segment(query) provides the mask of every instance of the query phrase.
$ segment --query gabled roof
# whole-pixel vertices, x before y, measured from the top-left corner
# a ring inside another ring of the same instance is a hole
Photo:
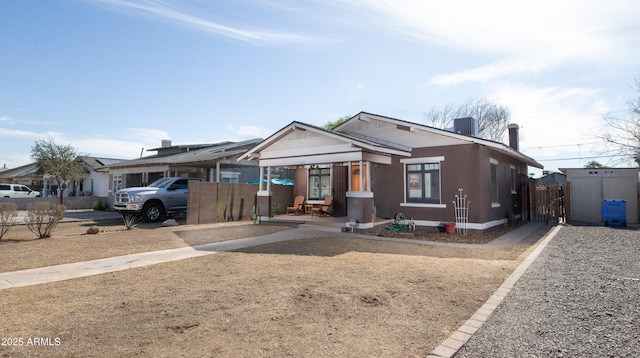
[[[308,131],[317,134],[318,136],[328,138],[344,144],[350,148],[349,152],[358,150],[375,154],[410,156],[410,148],[397,143],[393,143],[351,133],[346,133],[326,130],[326,129],[297,121],[293,121],[288,125],[284,127],[239,157],[239,160],[248,160],[260,158],[260,153],[267,148],[293,132],[298,131]],[[309,157],[315,154],[328,154],[326,153],[304,153],[304,148],[299,148],[297,153],[289,155],[292,157]],[[293,148],[294,152],[297,149]]]
[[[7,169],[1,172],[0,173],[0,178],[16,178],[35,175],[40,175],[39,171],[40,167],[36,161],[32,163],[11,169]],[[110,164],[124,161],[121,159],[108,158],[88,156],[77,156],[76,160],[80,160],[91,169],[97,171],[105,168]]]
[[[225,145],[234,144],[234,142],[228,141],[222,141],[224,142],[212,143],[190,144],[172,145],[165,147],[160,147],[148,149],[145,151],[156,151],[170,149],[183,149],[187,151],[195,150],[205,148],[212,147],[216,147]]]
[[[476,143],[485,146],[521,161],[530,166],[542,169],[542,164],[502,143],[471,136],[384,116],[364,112],[360,112],[331,131],[305,123],[294,121],[278,131],[242,155],[238,159],[261,159],[261,165],[284,165],[309,163],[313,160],[335,162],[353,160],[354,155],[347,155],[351,153],[360,152],[360,159],[365,152],[369,159],[376,158],[384,162],[389,155],[411,156],[412,148],[417,148]],[[297,131],[308,131],[325,139],[324,143],[311,137],[291,141],[291,136]],[[373,120],[378,127],[356,122],[358,121],[369,122]],[[407,135],[397,135],[400,130]],[[284,143],[278,143],[285,138]]]
[[[91,169],[98,171],[98,170],[105,169],[110,165],[116,163],[122,162],[124,160],[122,159],[108,158],[88,156],[78,156],[77,159],[82,160],[83,163]]]
[[[10,169],[3,170],[0,174],[0,178],[15,178],[29,176],[36,174],[39,169],[39,165],[36,162],[28,164],[22,166]]]
[[[250,147],[262,142],[262,139],[252,139],[247,141],[237,142],[223,142],[217,145],[205,145],[199,149],[191,150],[192,146],[184,146],[185,149],[189,147],[189,150],[172,154],[154,155],[131,160],[123,161],[109,165],[109,168],[119,168],[154,165],[168,165],[193,164],[207,162],[214,162],[220,159],[230,157],[236,157],[240,154],[246,151],[246,148]]]
[[[543,168],[542,164],[503,143],[463,134],[453,132],[425,125],[365,112],[362,112],[352,117],[334,129],[335,131],[340,132],[346,131],[351,125],[353,121],[374,119],[392,123],[398,126],[403,127],[409,132],[421,131],[434,134],[469,143],[476,143],[494,149],[507,155],[518,159],[533,167],[541,169]],[[401,136],[397,138],[400,145],[407,144],[402,142],[404,138]]]

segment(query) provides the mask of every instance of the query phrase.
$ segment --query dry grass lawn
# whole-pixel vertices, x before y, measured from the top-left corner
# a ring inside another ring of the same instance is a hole
[[[16,347],[0,346],[0,356],[71,357],[155,356],[164,357],[294,357],[306,356],[361,357],[425,356],[472,315],[515,268],[549,227],[544,227],[536,236],[515,247],[503,249],[469,249],[347,238],[323,237],[270,244],[247,249],[55,283],[0,290],[0,338],[22,338],[24,345]],[[81,235],[92,223],[63,223],[54,232],[53,239],[34,240],[11,231],[0,244],[0,272],[143,251],[185,246],[291,229],[286,227],[247,224],[182,226],[169,228],[145,225],[130,231],[122,231],[115,222],[108,231],[95,235]],[[40,337],[44,345],[26,345]]]

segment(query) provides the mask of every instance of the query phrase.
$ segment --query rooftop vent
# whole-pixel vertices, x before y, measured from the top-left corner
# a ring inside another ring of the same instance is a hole
[[[161,140],[161,146],[162,148],[166,148],[171,147],[172,141],[168,139],[163,139],[165,140]]]
[[[474,118],[470,117],[465,117],[463,118],[458,118],[454,119],[454,132],[465,135],[474,136],[478,136],[478,126],[477,122]]]

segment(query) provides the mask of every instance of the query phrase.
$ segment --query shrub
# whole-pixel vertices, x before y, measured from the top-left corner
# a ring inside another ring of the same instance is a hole
[[[95,202],[94,203],[92,207],[94,211],[106,211],[108,208],[108,204],[102,201],[97,201]]]
[[[124,225],[126,229],[127,230],[131,230],[137,226],[137,225],[143,221],[143,220],[141,216],[137,214],[124,214],[122,217]]]
[[[17,215],[17,208],[16,204],[12,203],[0,203],[0,240],[8,232],[14,222],[14,220]]]
[[[63,218],[64,212],[66,211],[66,207],[60,204],[56,205],[49,202],[36,202],[38,203],[28,205],[27,216],[25,219],[25,224],[30,231],[38,235],[38,238],[43,238],[50,237],[52,231]]]
[[[283,214],[286,212],[286,207],[277,203],[273,203],[272,206],[272,211],[274,215],[278,215]]]

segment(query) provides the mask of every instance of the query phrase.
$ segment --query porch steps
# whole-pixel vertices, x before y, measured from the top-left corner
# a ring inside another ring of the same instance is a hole
[[[275,224],[297,226],[297,227],[315,230],[321,230],[333,232],[341,232],[342,229],[346,227],[347,219],[338,217],[321,217],[321,218],[306,216],[295,216],[280,215],[275,217],[270,218],[268,222],[270,224]]]

